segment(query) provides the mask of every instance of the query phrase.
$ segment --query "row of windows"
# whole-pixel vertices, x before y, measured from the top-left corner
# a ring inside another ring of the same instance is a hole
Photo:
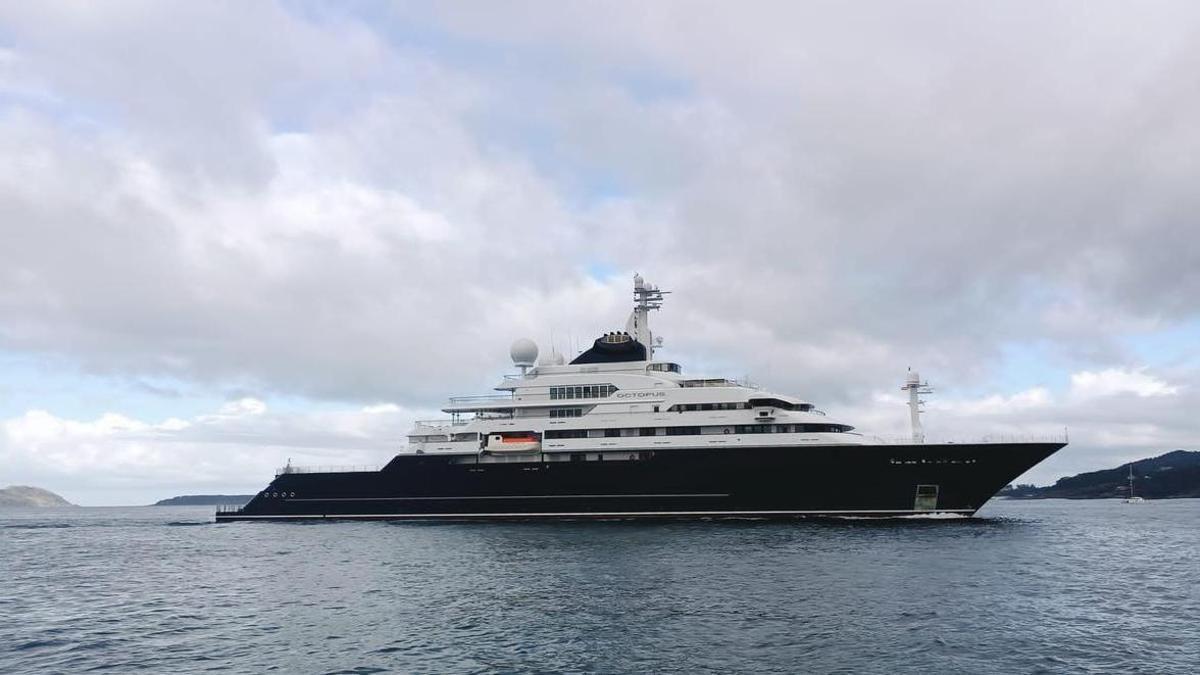
[[[612,395],[618,389],[610,384],[571,386],[550,387],[550,400],[606,398]]]
[[[562,408],[560,409],[551,409],[549,412],[549,418],[555,418],[580,417],[582,414],[582,408]]]
[[[727,403],[678,404],[674,405],[668,408],[668,412],[697,411],[730,410],[737,410],[748,409],[749,405],[744,402],[729,402]]]
[[[580,438],[588,438],[587,430],[548,430],[544,432],[544,438],[549,439]]]
[[[726,427],[677,426],[673,427],[629,428],[554,430],[544,431],[545,439],[563,439],[662,436],[680,436],[722,434],[805,433],[844,433],[853,430],[852,426],[837,424],[808,423],[804,424],[769,425],[733,425]]]
[[[804,424],[768,425],[740,425],[736,427],[736,433],[842,433],[851,431],[854,427],[847,425],[819,423],[808,423]]]

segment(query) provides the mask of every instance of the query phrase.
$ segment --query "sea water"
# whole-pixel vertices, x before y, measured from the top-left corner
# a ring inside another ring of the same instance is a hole
[[[604,522],[453,524],[360,522],[214,524],[208,507],[96,508],[0,512],[0,672],[303,673],[636,673],[910,673],[1200,673],[1200,499],[1126,505],[1116,501],[993,501],[976,518],[762,522]]]

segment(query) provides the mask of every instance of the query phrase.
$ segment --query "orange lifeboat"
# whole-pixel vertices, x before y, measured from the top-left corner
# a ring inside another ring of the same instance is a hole
[[[540,436],[533,432],[511,432],[513,433],[493,434],[488,436],[486,450],[495,453],[524,453],[541,451]]]

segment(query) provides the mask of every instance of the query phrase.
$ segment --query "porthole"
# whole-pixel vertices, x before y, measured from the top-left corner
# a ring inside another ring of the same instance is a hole
[[[291,492],[289,496],[294,498],[296,495],[296,493],[295,492]]]

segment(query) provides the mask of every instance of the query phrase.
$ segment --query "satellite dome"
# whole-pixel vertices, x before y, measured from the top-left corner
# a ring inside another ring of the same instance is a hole
[[[538,347],[535,342],[527,338],[522,338],[515,341],[510,348],[510,355],[515,366],[520,367],[532,367],[535,363],[539,352]]]

